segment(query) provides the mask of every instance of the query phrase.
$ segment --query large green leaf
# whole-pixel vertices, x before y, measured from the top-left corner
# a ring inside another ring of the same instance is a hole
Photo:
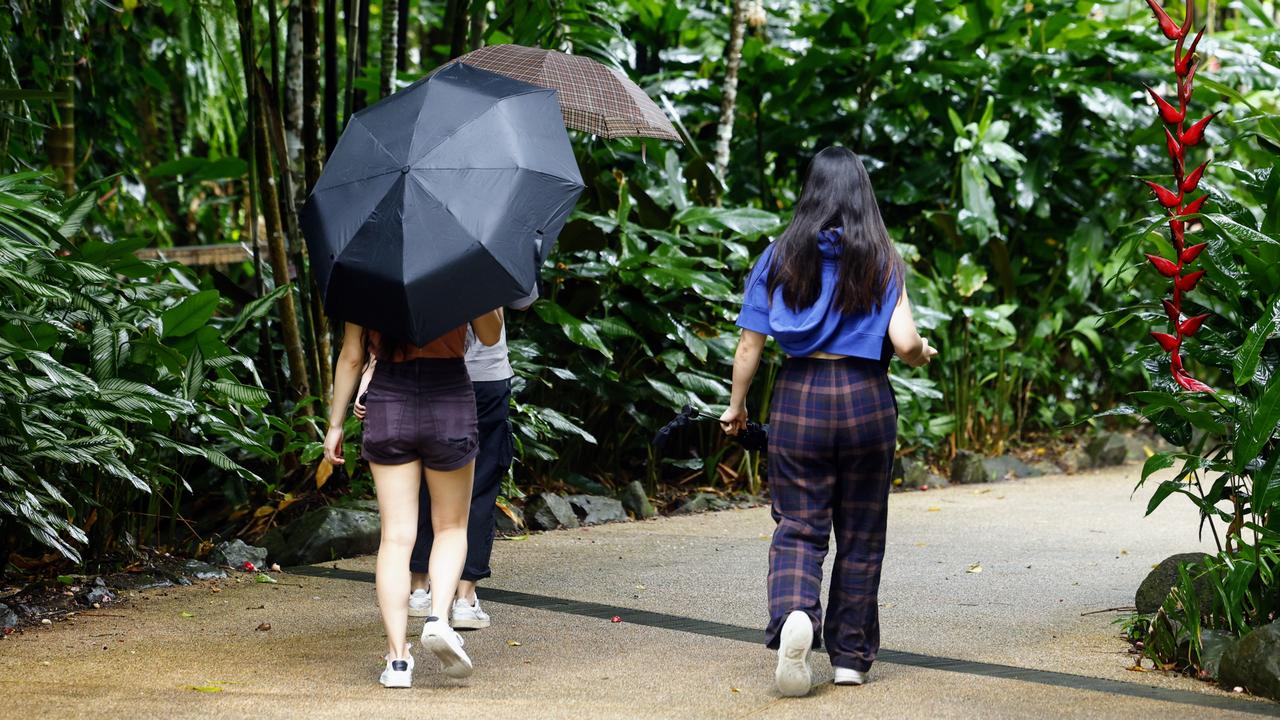
[[[163,313],[161,320],[161,336],[166,339],[183,337],[195,332],[206,325],[216,310],[221,296],[216,290],[207,290],[191,295]]]
[[[1273,373],[1265,390],[1239,427],[1233,450],[1233,464],[1237,475],[1244,474],[1246,465],[1254,460],[1276,432],[1280,421],[1280,372]]]
[[[1232,361],[1234,378],[1237,385],[1244,385],[1252,380],[1258,365],[1261,353],[1266,343],[1280,331],[1280,298],[1276,298],[1270,305],[1270,309],[1249,330],[1245,341]]]

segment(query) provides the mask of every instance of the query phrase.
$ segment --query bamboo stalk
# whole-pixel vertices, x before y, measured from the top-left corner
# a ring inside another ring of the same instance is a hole
[[[381,39],[380,68],[380,98],[384,98],[390,95],[394,89],[397,67],[398,18],[399,20],[398,0],[383,0],[380,31]]]
[[[338,77],[338,15],[337,0],[325,0],[324,19],[324,84],[323,103],[325,159],[331,154],[337,141],[338,129],[337,119],[339,82]],[[314,183],[309,180],[308,190]]]
[[[726,54],[726,72],[723,89],[721,113],[717,131],[717,138],[714,155],[715,176],[724,184],[730,157],[730,147],[736,110],[738,85],[746,20],[745,0],[733,0],[730,36]]]

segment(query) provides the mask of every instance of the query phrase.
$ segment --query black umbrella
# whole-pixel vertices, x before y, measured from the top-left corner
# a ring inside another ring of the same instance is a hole
[[[330,315],[421,345],[481,314],[529,295],[535,287],[539,270],[584,186],[570,145],[555,92],[462,64],[456,64],[353,115],[303,210],[302,224],[316,280]]]

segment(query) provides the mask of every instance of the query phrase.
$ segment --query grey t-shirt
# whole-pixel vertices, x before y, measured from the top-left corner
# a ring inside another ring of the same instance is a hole
[[[473,382],[483,382],[504,381],[513,377],[514,373],[509,361],[505,329],[504,325],[499,341],[494,346],[486,346],[475,339],[473,331],[468,324],[467,348],[465,359],[468,372]],[[539,297],[536,287],[530,295],[507,306],[515,310],[526,310]]]

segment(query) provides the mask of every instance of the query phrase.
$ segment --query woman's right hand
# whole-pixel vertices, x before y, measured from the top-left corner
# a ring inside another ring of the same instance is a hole
[[[324,442],[324,456],[327,461],[336,466],[344,464],[343,451],[343,446],[344,432],[341,426],[335,424],[330,427],[326,434]]]
[[[912,364],[913,367],[920,367],[929,363],[938,353],[937,349],[931,346],[927,338],[921,337],[922,345],[917,362]]]
[[[719,421],[722,429],[725,433],[731,436],[735,436],[745,429],[747,421],[747,412],[745,407],[736,407],[730,406],[721,417]]]

